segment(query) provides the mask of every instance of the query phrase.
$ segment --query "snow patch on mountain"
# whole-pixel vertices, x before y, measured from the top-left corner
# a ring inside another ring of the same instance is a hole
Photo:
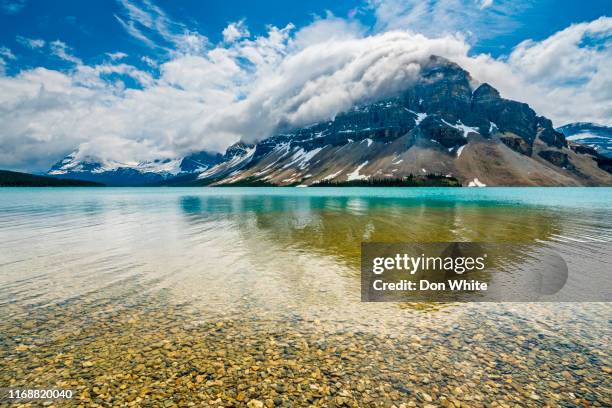
[[[449,126],[461,131],[462,131],[464,137],[467,138],[469,133],[475,133],[479,134],[478,128],[464,125],[460,120],[456,124],[452,124],[443,119],[442,118],[442,122]]]
[[[367,178],[369,177],[366,175],[361,175],[359,174],[362,168],[366,166],[368,163],[368,161],[366,161],[361,164],[352,172],[347,175],[347,181],[368,179]]]
[[[290,162],[284,165],[283,168],[287,168],[293,165],[297,164],[299,169],[305,169],[308,165],[311,159],[319,153],[323,148],[321,147],[313,149],[314,150],[307,151],[300,147],[293,155],[290,159]]]
[[[428,116],[427,113],[419,113],[409,109],[405,108],[403,108],[407,111],[415,115],[416,115],[415,122],[416,126],[417,126]]]
[[[327,176],[322,179],[323,180],[330,180],[334,178],[340,174],[344,170],[340,170]]]
[[[458,159],[460,157],[462,152],[464,149],[466,145],[461,145],[463,146],[460,146],[456,154]]]
[[[478,178],[474,178],[473,180],[469,182],[468,187],[486,187],[486,184],[482,183]]]
[[[573,141],[577,141],[587,139],[596,139],[607,140],[608,138],[606,137],[587,132],[583,132],[570,136],[566,137],[567,140]]]
[[[367,138],[363,140],[362,143],[365,142],[367,143],[367,147],[370,147],[373,142],[373,140],[369,138]]]

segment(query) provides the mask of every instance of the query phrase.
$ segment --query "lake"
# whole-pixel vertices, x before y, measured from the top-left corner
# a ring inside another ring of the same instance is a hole
[[[456,400],[473,407],[498,401],[510,405],[577,404],[598,402],[609,406],[610,328],[611,303],[363,303],[360,298],[360,246],[362,242],[493,242],[550,247],[562,255],[571,271],[593,271],[586,283],[568,283],[571,300],[588,301],[590,293],[610,294],[610,243],[612,239],[612,188],[0,188],[0,349],[5,363],[0,370],[0,383],[18,386],[65,387],[76,391],[79,403],[95,402],[104,405],[172,400],[174,404],[238,405],[255,398],[273,406],[367,404],[379,400],[386,406],[412,401],[441,403]]]

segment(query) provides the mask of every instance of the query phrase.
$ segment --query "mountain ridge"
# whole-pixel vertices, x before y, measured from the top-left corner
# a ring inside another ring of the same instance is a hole
[[[554,129],[550,120],[537,114],[527,104],[502,98],[496,89],[485,83],[473,89],[470,74],[456,64],[440,57],[432,56],[423,66],[419,81],[394,96],[370,103],[357,105],[329,120],[277,134],[255,143],[238,142],[227,149],[224,155],[208,161],[206,167],[178,174],[181,185],[229,185],[233,184],[274,185],[313,185],[323,182],[349,182],[354,180],[403,179],[412,176],[442,176],[459,180],[462,185],[612,185],[609,160],[594,149],[581,149],[582,145],[567,141],[563,133]],[[162,177],[158,183],[172,185],[174,177]]]

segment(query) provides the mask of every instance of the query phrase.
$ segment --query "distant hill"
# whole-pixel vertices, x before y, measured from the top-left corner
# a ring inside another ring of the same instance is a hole
[[[58,179],[53,177],[33,175],[31,174],[4,170],[0,170],[0,186],[3,187],[103,187],[104,185],[100,183],[69,179]]]

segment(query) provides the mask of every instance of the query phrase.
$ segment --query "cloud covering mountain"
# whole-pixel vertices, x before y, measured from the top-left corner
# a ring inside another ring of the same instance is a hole
[[[149,61],[150,70],[128,63],[114,53],[96,64],[85,63],[65,42],[57,40],[38,47],[71,65],[66,71],[42,67],[26,68],[13,75],[1,74],[0,79],[0,164],[4,168],[42,170],[79,146],[79,154],[124,162],[152,160],[181,156],[200,150],[221,151],[240,139],[250,142],[267,137],[282,129],[302,126],[331,118],[356,104],[383,98],[407,87],[418,78],[422,63],[432,54],[445,57],[467,69],[477,82],[489,82],[506,97],[526,102],[559,125],[569,122],[585,121],[609,124],[612,117],[612,74],[609,64],[611,57],[612,18],[605,17],[568,27],[541,41],[526,40],[514,47],[508,55],[495,58],[485,54],[472,54],[470,35],[461,32],[437,34],[411,23],[410,14],[404,22],[389,20],[391,2],[372,2],[377,20],[372,28],[358,20],[328,15],[316,18],[307,26],[270,27],[265,35],[251,36],[245,20],[231,22],[223,32],[223,40],[213,45],[209,39],[167,16],[162,9],[149,1],[135,2],[122,0],[123,12],[116,16],[117,22],[135,39],[154,49],[161,49],[167,57],[161,61]],[[474,2],[472,12],[486,12],[497,6],[489,2]],[[437,16],[432,9],[426,9],[420,16]],[[4,56],[0,67],[11,62]],[[2,55],[14,55],[8,47]]]

